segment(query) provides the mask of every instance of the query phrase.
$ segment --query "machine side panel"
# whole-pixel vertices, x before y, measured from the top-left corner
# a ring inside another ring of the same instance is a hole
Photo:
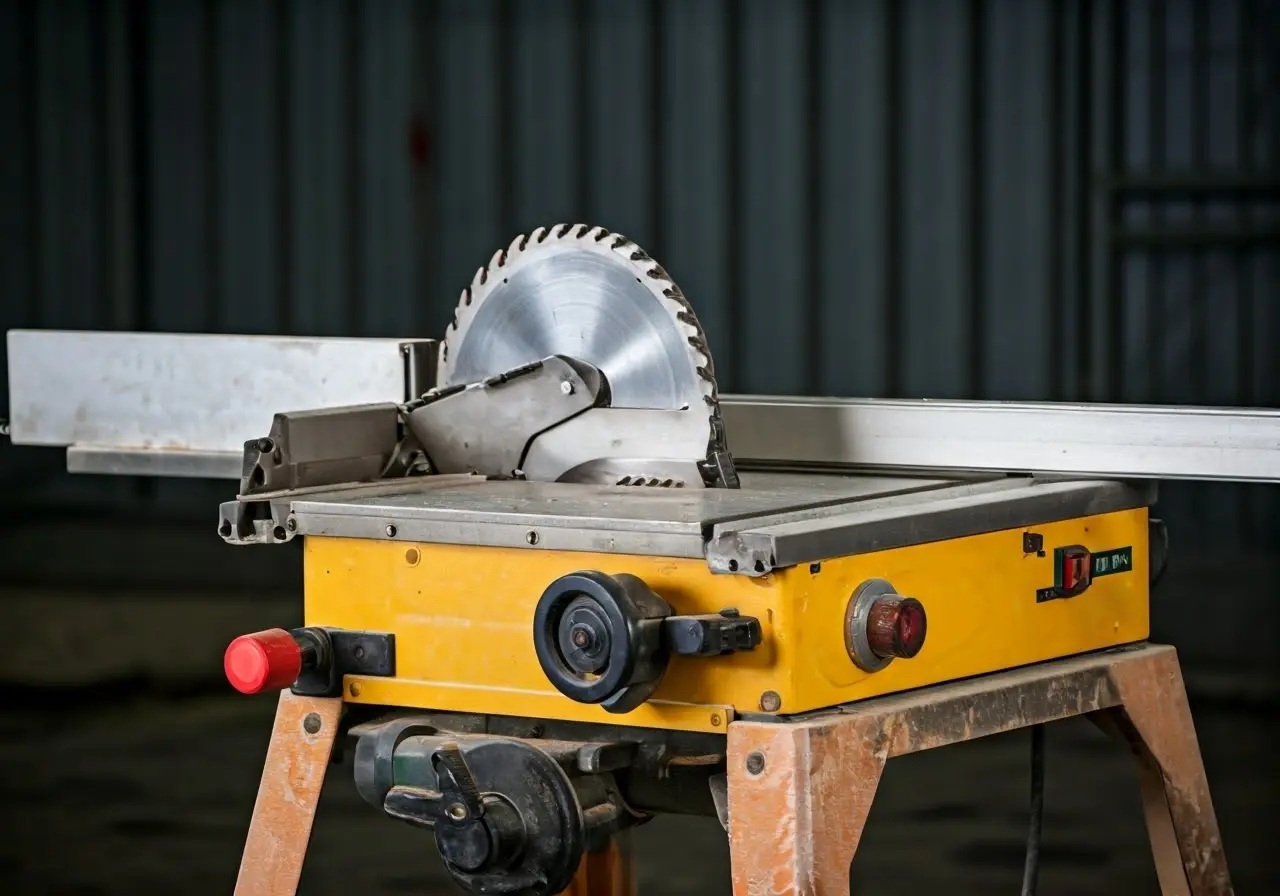
[[[345,698],[357,703],[722,733],[733,714],[759,713],[766,691],[780,714],[797,713],[1145,639],[1148,633],[1147,510],[1141,508],[846,557],[758,577],[714,574],[699,560],[308,536],[305,545],[305,624],[394,632],[397,640],[397,678],[348,677]],[[584,569],[637,575],[681,614],[715,613],[729,606],[760,619],[765,642],[753,652],[711,659],[674,658],[653,699],[629,713],[617,715],[566,699],[547,681],[534,654],[532,622],[535,604],[546,586],[562,575]],[[887,578],[901,594],[922,600],[928,615],[928,639],[916,658],[896,660],[880,672],[864,673],[850,661],[844,642],[845,613],[852,593],[862,581]],[[1055,585],[1055,548],[1073,546],[1121,559],[1128,568],[1096,578],[1082,594],[1047,599],[1041,592]],[[1044,556],[1024,551],[1028,532],[1042,537]]]
[[[1140,508],[853,556],[790,569],[782,573],[786,590],[799,612],[795,654],[806,659],[793,670],[796,699],[793,711],[845,703],[1143,640],[1149,636],[1148,510]],[[927,610],[928,628],[923,648],[910,660],[897,659],[877,673],[864,673],[849,661],[842,622],[851,593],[867,579],[887,579],[900,594],[918,599]],[[1069,598],[1044,593],[1055,585],[1055,551],[1076,546],[1089,550],[1102,570],[1084,591]],[[1026,551],[1028,536],[1042,544],[1042,553]]]
[[[761,692],[786,690],[795,635],[786,625],[795,615],[785,604],[780,582],[712,575],[703,560],[578,552],[409,543],[309,536],[304,541],[305,624],[395,632],[398,678],[348,678],[345,697],[352,702],[682,730],[724,732],[730,720],[727,702],[758,701]],[[752,652],[708,660],[675,657],[653,698],[629,714],[613,715],[598,706],[577,703],[557,692],[542,671],[533,646],[533,609],[545,588],[560,576],[581,570],[636,574],[680,613],[710,614],[731,606],[761,619],[766,643]]]

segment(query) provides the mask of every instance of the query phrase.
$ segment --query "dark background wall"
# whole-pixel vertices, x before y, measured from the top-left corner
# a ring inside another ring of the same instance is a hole
[[[1280,403],[1280,62],[1280,5],[1271,0],[792,2],[339,2],[5,2],[0,3],[0,323],[6,326],[409,336],[440,334],[470,273],[519,232],[564,221],[589,221],[629,234],[662,261],[690,295],[708,332],[724,391],[1262,405]],[[145,519],[208,518],[225,485],[68,480],[55,453],[4,448],[0,466],[15,501],[39,514],[56,505]],[[1249,566],[1280,542],[1280,488],[1168,483],[1162,502],[1182,563],[1228,554]],[[1158,622],[1190,650],[1222,658],[1241,654],[1229,629],[1206,629],[1195,613],[1174,605]],[[1244,600],[1272,645],[1280,631],[1273,590]]]
[[[663,262],[690,296],[708,332],[725,392],[1080,400],[1273,406],[1280,404],[1280,9],[1276,0],[806,0],[377,1],[0,0],[0,326],[410,336],[440,334],[469,275],[521,231],[579,220],[627,233]],[[296,613],[297,552],[226,548],[213,535],[213,517],[231,484],[69,478],[58,453],[0,446],[6,512],[0,533],[7,607],[32,633],[0,662],[0,678],[34,688],[126,678],[163,686],[215,680],[222,638]],[[1273,696],[1280,682],[1280,487],[1167,483],[1159,509],[1170,522],[1175,555],[1154,607],[1154,632],[1181,648],[1201,694]],[[184,650],[159,644],[176,626],[196,632]]]

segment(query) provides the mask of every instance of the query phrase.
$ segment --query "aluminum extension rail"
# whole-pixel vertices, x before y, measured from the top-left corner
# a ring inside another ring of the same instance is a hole
[[[65,447],[71,472],[239,479],[244,442],[268,432],[275,412],[406,399],[431,381],[432,340],[364,339],[15,330],[9,332],[10,438],[15,444]],[[742,469],[769,467],[965,472],[1022,472],[1105,478],[1280,482],[1280,410],[1080,404],[797,398],[725,395],[722,401],[729,446]]]

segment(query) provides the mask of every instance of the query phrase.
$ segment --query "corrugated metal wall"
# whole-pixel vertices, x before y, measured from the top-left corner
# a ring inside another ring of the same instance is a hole
[[[1276,2],[1272,0],[1153,0],[1123,4],[1061,0],[889,0],[805,2],[654,0],[197,2],[0,1],[0,325],[406,335],[440,333],[469,274],[518,232],[563,221],[588,220],[631,235],[674,272],[704,319],[725,391],[1265,404],[1280,403],[1280,164]],[[1165,502],[1187,536],[1272,547],[1280,536],[1277,489],[1168,487]],[[160,483],[141,493],[177,509],[210,497],[189,483]],[[11,470],[56,469],[62,460],[7,450]],[[121,483],[62,483],[60,489],[121,499]]]

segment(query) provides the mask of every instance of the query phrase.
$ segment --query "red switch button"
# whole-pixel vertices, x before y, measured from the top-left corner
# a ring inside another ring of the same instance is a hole
[[[1082,547],[1072,547],[1063,550],[1060,556],[1059,586],[1062,591],[1069,594],[1075,594],[1087,588],[1091,581],[1092,561],[1090,552]]]
[[[281,629],[271,629],[241,636],[231,642],[224,655],[224,671],[229,682],[241,693],[254,694],[269,690],[280,690],[293,684],[301,672],[303,661],[303,650],[288,631]]]

